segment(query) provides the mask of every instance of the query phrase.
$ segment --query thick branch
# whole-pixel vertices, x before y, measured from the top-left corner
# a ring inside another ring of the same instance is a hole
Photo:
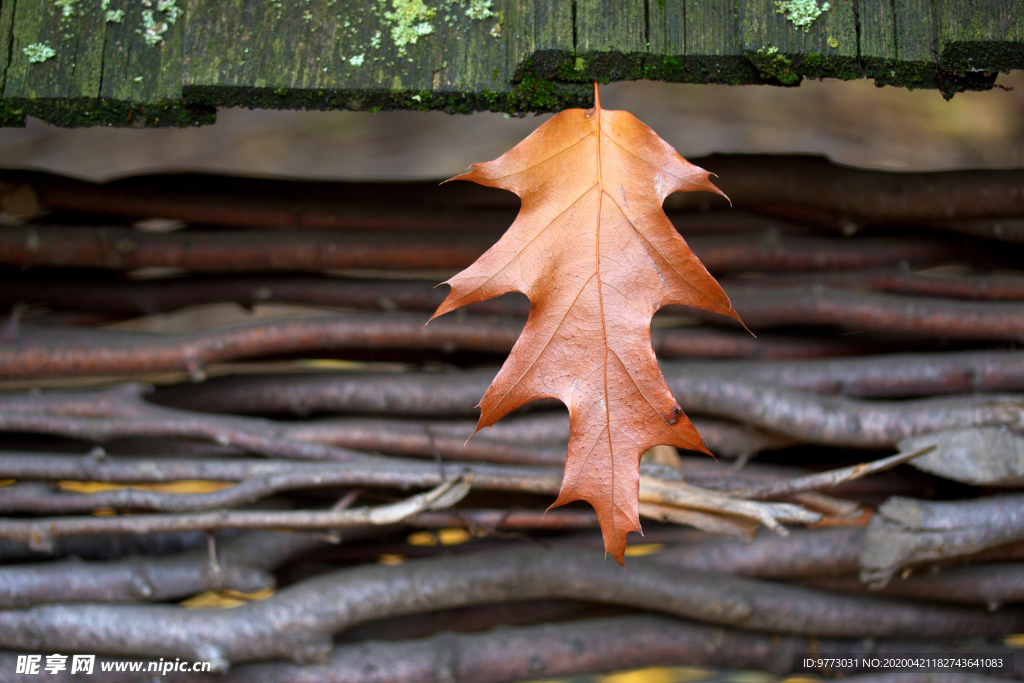
[[[88,562],[73,558],[58,561],[0,567],[0,608],[8,609],[53,602],[116,602],[163,601],[182,598],[204,591],[222,588],[249,591],[275,586],[275,579],[271,571],[287,559],[316,547],[322,543],[310,534],[270,532],[254,532],[240,536],[217,546],[215,566],[206,548],[164,557],[137,556],[111,561]]]
[[[351,412],[388,415],[470,416],[494,375],[492,368],[469,371],[385,373],[350,372],[260,375],[216,377],[199,384],[184,384],[157,388],[151,398],[157,403],[203,411],[251,414],[290,414],[304,416],[321,412]],[[861,358],[789,361],[684,361],[662,362],[661,367],[670,384],[702,379],[706,382],[748,380],[793,389],[868,398],[921,396],[934,394],[1024,390],[1024,353],[1017,351],[974,351],[946,353],[877,355]],[[500,422],[488,432],[496,434],[505,422]]]
[[[1002,218],[957,218],[944,221],[935,221],[931,225],[942,230],[946,230],[989,239],[994,239],[1009,242],[1024,243],[1024,220],[1018,217],[1004,217]]]
[[[6,171],[2,178],[13,187],[29,186],[37,209],[22,217],[31,217],[41,210],[63,210],[116,216],[132,220],[160,216],[197,224],[243,227],[422,230],[442,229],[472,211],[475,227],[494,210],[513,214],[518,205],[513,198],[464,183],[438,190],[434,181],[402,184],[403,205],[394,205],[394,183],[347,183],[257,179],[191,174],[155,174],[96,184],[39,172]],[[869,223],[931,223],[958,217],[1014,216],[1024,214],[1020,170],[967,170],[910,173],[848,168],[821,157],[793,155],[715,155],[691,161],[718,174],[722,185],[736,206],[759,206],[767,203],[803,206]],[[669,210],[706,205],[708,198],[677,193],[666,202]]]
[[[543,676],[567,676],[653,666],[715,666],[766,671],[780,675],[794,671],[795,655],[815,653],[850,658],[875,657],[912,653],[937,656],[971,656],[981,652],[1012,658],[1014,650],[992,642],[941,643],[919,640],[849,640],[772,636],[706,626],[666,617],[638,615],[539,625],[497,628],[483,633],[441,633],[425,638],[395,642],[365,642],[335,646],[323,663],[302,665],[274,662],[241,665],[222,676],[175,674],[175,681],[205,683],[211,680],[237,683],[437,683],[439,679],[461,683],[511,683]],[[843,678],[858,683],[996,683],[1006,679],[946,672],[940,677],[924,674]],[[0,668],[15,671],[17,654],[0,653]],[[46,678],[57,683],[72,683],[81,679],[64,672]],[[108,674],[107,681],[137,681],[137,675]]]
[[[12,275],[8,282],[0,281],[0,303],[12,306],[19,303],[45,305],[62,310],[78,310],[122,316],[147,315],[196,305],[229,302],[250,306],[271,302],[388,311],[400,310],[433,312],[445,297],[444,289],[435,289],[436,281],[419,281],[352,279],[312,276],[267,275],[261,276],[195,276],[126,282],[122,279],[61,279],[60,271],[46,271],[45,276]],[[523,296],[503,296],[466,307],[467,312],[509,315],[525,317],[529,312],[529,301]]]
[[[882,594],[923,600],[983,605],[992,610],[998,609],[1006,604],[1024,602],[1024,563],[1007,562],[966,566],[941,568],[934,566],[935,571],[916,572],[905,578],[897,578],[881,589],[873,591]],[[870,590],[855,577],[826,579],[811,579],[809,584],[823,589],[856,592]]]
[[[547,512],[528,510],[461,510],[455,511],[426,511],[404,520],[400,525],[350,528],[329,540],[324,534],[285,532],[247,532],[216,544],[215,564],[207,546],[164,556],[138,555],[106,561],[84,561],[74,556],[63,560],[0,566],[0,608],[6,609],[56,602],[158,602],[182,598],[209,590],[225,588],[241,591],[252,591],[276,585],[273,570],[296,557],[339,540],[350,543],[384,531],[402,527],[428,529],[451,527],[465,527],[478,534],[486,535],[495,531],[512,531],[597,529],[597,516],[590,510],[558,510]],[[88,536],[94,544],[98,537]]]
[[[1024,277],[1016,275],[982,274],[950,275],[928,275],[915,273],[904,267],[844,271],[780,274],[759,278],[757,284],[763,288],[824,286],[833,289],[860,289],[903,294],[960,299],[991,300],[1024,300]],[[719,281],[727,292],[731,292],[735,286],[749,286],[750,282],[741,279]],[[140,309],[127,307],[124,309],[143,313]]]
[[[207,440],[222,446],[233,446],[262,455],[295,459],[341,461],[363,458],[365,454],[327,445],[289,439],[275,423],[257,418],[205,414],[199,415],[149,404],[140,398],[146,387],[139,385],[122,385],[110,389],[83,392],[34,394],[11,394],[0,396],[0,431],[22,431],[57,435],[97,442],[101,442],[124,436],[157,436]]]
[[[171,437],[201,439],[266,455],[289,458],[340,461],[359,456],[350,449],[450,459],[527,464],[562,465],[566,449],[549,444],[568,440],[568,427],[544,417],[515,418],[492,435],[485,434],[468,442],[476,424],[358,418],[344,418],[311,422],[273,422],[263,419],[183,411],[149,403],[141,398],[146,388],[140,385],[123,385],[114,388],[80,392],[54,392],[0,397],[0,431],[28,431],[103,442],[122,437]],[[540,441],[521,437],[539,427],[553,437]],[[732,430],[718,424],[717,436],[726,438]],[[756,435],[747,438],[746,445],[757,445]],[[512,441],[526,442],[530,445],[515,445]],[[770,444],[773,440],[766,437],[762,443]]]
[[[249,472],[233,486],[212,492],[184,494],[132,488],[107,490],[91,493],[60,492],[48,485],[31,481],[22,482],[0,488],[0,513],[66,514],[85,513],[104,508],[182,513],[241,507],[282,492],[341,487],[361,478],[363,485],[373,485],[372,469],[379,464],[401,464],[400,459],[381,460],[368,456],[353,467],[326,466],[309,463],[258,462],[239,460],[220,461],[206,460],[197,461],[177,460],[149,461],[110,459],[100,467],[92,467],[86,459],[55,455],[40,455],[38,466],[20,466],[28,456],[5,454],[0,456],[0,469],[11,475],[31,476],[35,479],[63,479],[95,481],[98,476],[109,482],[116,481],[138,483],[185,472],[203,473],[219,481],[235,473]],[[509,491],[525,485],[527,489],[553,484],[557,469],[537,470],[505,468],[510,477]],[[147,516],[133,515],[127,524],[134,528],[143,525],[152,532],[158,529],[148,527]],[[423,463],[417,463],[410,480],[415,482],[424,471]],[[206,516],[192,516],[184,518],[215,523]],[[93,525],[108,526],[110,521],[95,519]],[[484,488],[493,488],[495,481],[485,481]],[[394,482],[388,473],[383,480]],[[207,528],[202,526],[188,526],[184,528]],[[133,474],[142,478],[132,481]],[[297,516],[300,524],[308,523]],[[71,531],[66,533],[96,533]]]
[[[101,459],[85,456],[31,453],[4,453],[0,458],[0,477],[18,479],[77,480],[116,483],[162,482],[193,480],[234,482],[276,474],[290,474],[323,482],[325,486],[352,487],[367,486],[405,489],[433,487],[442,482],[438,463],[363,455],[344,461],[330,463],[232,458],[223,460],[175,458],[149,459],[105,457]],[[452,474],[465,468],[472,472],[476,489],[548,494],[556,493],[561,479],[560,469],[501,465],[460,463],[445,466]],[[136,491],[119,495],[132,496],[142,507],[179,494],[167,494],[151,491]]]
[[[807,443],[865,448],[891,447],[906,436],[959,427],[997,425],[1019,428],[1024,426],[1024,396],[1017,394],[1000,394],[922,399],[906,401],[864,401],[837,396],[820,396],[741,379],[715,381],[681,374],[668,379],[673,392],[684,411],[749,422],[753,425]]]
[[[116,375],[180,371],[202,379],[202,368],[210,363],[258,357],[317,353],[330,355],[383,350],[430,352],[448,356],[468,352],[499,355],[508,353],[518,338],[524,322],[517,318],[444,317],[424,326],[425,316],[411,313],[348,313],[249,323],[193,333],[158,334],[94,328],[21,326],[15,339],[0,345],[0,378],[58,375]],[[701,328],[659,329],[655,335],[655,351],[666,357],[743,357],[790,358],[844,355],[878,347],[850,340],[779,336],[753,339],[747,333]]]
[[[0,397],[0,430],[46,433],[101,442],[122,437],[167,437],[205,439],[222,446],[234,446],[266,455],[313,460],[347,460],[366,456],[348,449],[319,446],[323,444],[402,454],[524,464],[562,464],[565,449],[551,446],[568,440],[568,421],[563,413],[544,413],[514,417],[466,444],[466,440],[474,431],[475,423],[467,421],[418,421],[359,418],[345,418],[307,422],[273,422],[261,419],[184,411],[152,404],[142,399],[145,386],[129,384],[106,389],[86,391],[15,394]],[[708,421],[708,429],[721,440],[746,430],[734,424]],[[779,441],[767,436],[759,440],[756,433],[748,435],[747,443]],[[515,446],[510,441],[529,445]]]
[[[661,363],[670,384],[691,377],[700,377],[708,381],[715,377],[734,379],[742,378],[776,386],[825,394],[839,394],[863,398],[892,398],[954,393],[977,393],[989,391],[1024,391],[1024,352],[990,350],[941,353],[905,353],[857,358],[787,361],[680,361]]]
[[[167,233],[148,233],[122,227],[33,225],[21,227],[7,227],[0,235],[0,265],[98,268],[128,271],[151,267],[179,268],[200,273],[267,271],[316,272],[333,269],[383,269],[387,270],[460,269],[472,263],[494,240],[493,234],[439,233],[396,236],[392,235],[297,231],[284,233],[275,231],[183,231]]]
[[[868,401],[789,390],[739,378],[731,379],[692,377],[682,374],[669,381],[684,411],[747,422],[759,428],[805,443],[868,448],[890,447],[908,436],[941,430],[986,426],[1024,427],[1024,398],[1016,394],[997,394],[898,401]],[[127,385],[118,389],[69,393],[53,392],[36,395],[13,394],[0,398],[0,430],[42,433],[101,441],[124,436],[172,436],[204,439],[278,457],[340,461],[358,457],[357,453],[341,448],[298,440],[292,436],[322,438],[331,433],[330,423],[321,428],[296,427],[261,419],[192,412],[152,405],[141,400],[138,387]],[[349,443],[369,445],[369,436],[363,435]],[[333,433],[340,438],[345,432],[340,428]],[[388,440],[380,436],[377,443],[385,445]]]
[[[32,218],[44,211],[58,210],[117,217],[132,220],[160,217],[196,224],[252,228],[299,229],[303,228],[376,231],[389,230],[442,230],[451,223],[475,230],[491,213],[512,215],[498,227],[507,227],[518,205],[516,201],[465,183],[439,190],[436,182],[401,183],[402,204],[395,203],[395,183],[352,183],[248,178],[200,174],[147,174],[98,184],[48,173],[28,171],[2,171],[0,176],[11,188],[20,187],[31,190],[36,209],[19,213],[20,218]],[[472,224],[458,225],[469,216],[477,220]]]
[[[859,555],[861,581],[883,587],[900,569],[926,561],[954,558],[1012,542],[1024,540],[1024,494],[985,497],[975,500],[948,502],[922,501],[895,496],[880,507],[868,526]]]
[[[736,309],[750,328],[759,329],[788,325],[831,325],[878,332],[900,332],[963,339],[1021,340],[1024,336],[1024,304],[1015,302],[971,302],[905,295],[823,288],[820,283],[811,287],[764,287],[760,282],[756,288],[737,284],[727,290]],[[250,304],[270,300],[368,309],[432,312],[443,301],[446,292],[434,288],[432,282],[358,281],[335,280],[287,282],[275,289],[272,281],[245,281],[233,284],[231,280],[189,283],[187,279],[159,284],[160,296],[165,296],[164,291],[181,299],[198,298],[189,294],[201,285],[213,286],[202,294],[214,302],[219,295]],[[470,311],[525,317],[530,305],[521,297],[503,297],[471,306]],[[79,290],[92,300],[138,296],[134,282],[131,287],[116,286],[113,295],[89,292],[95,285]],[[697,314],[713,323],[721,319],[713,314],[702,314],[691,308],[672,306],[665,311],[687,315]],[[22,303],[23,286],[10,289],[11,303]],[[52,295],[65,308],[67,298],[55,288]]]
[[[25,562],[74,557],[90,560],[108,560],[137,555],[163,556],[208,546],[209,534],[189,531],[184,532],[144,535],[71,536],[58,539],[53,548],[45,552],[32,550],[24,543],[9,541],[0,541],[0,561],[7,563]],[[217,535],[218,539],[228,540],[242,532],[228,531]]]
[[[903,271],[884,271],[879,276],[872,271],[838,271],[834,272],[759,278],[754,289],[746,279],[722,283],[748,327],[759,328],[783,325],[837,325],[869,330],[900,331],[964,338],[1002,339],[1020,332],[1013,320],[1020,317],[1021,305],[1008,302],[968,302],[935,298],[939,295],[984,298],[1024,298],[1024,278],[1006,276],[955,278],[922,277]],[[193,277],[133,282],[60,279],[59,274],[47,273],[46,278],[12,278],[8,285],[0,284],[0,304],[43,304],[62,310],[78,310],[116,315],[143,315],[205,303],[233,302],[248,306],[271,302],[389,311],[395,310],[433,312],[447,294],[432,281],[358,280],[310,277]],[[526,317],[530,302],[521,296],[507,296],[469,305],[465,312]],[[858,291],[858,287],[877,285],[882,290],[910,290],[902,294],[883,294]],[[670,306],[675,313],[696,314],[696,310]],[[708,320],[718,322],[718,317],[707,315]],[[916,290],[929,296],[913,296]]]
[[[601,554],[572,549],[519,548],[511,550],[408,562],[396,567],[371,566],[330,573],[295,585],[266,600],[229,610],[180,610],[159,606],[54,605],[0,613],[0,646],[17,649],[105,652],[118,655],[176,656],[214,661],[222,665],[268,658],[321,659],[330,653],[332,633],[371,619],[488,602],[550,598],[584,599],[649,609],[709,623],[763,632],[838,637],[914,637],[999,636],[1024,627],[1024,613],[1005,611],[992,614],[961,608],[936,607],[878,598],[832,595],[814,590],[737,577],[717,576],[638,561],[627,572],[601,561]]]
[[[510,319],[479,324],[442,319],[424,327],[424,317],[416,314],[353,314],[329,315],[250,323],[201,332],[159,335],[103,329],[21,327],[16,340],[0,346],[0,377],[24,377],[46,375],[127,374],[145,372],[184,371],[200,377],[204,364],[258,356],[307,353],[316,351],[333,352],[357,349],[413,349],[446,353],[469,350],[497,354],[507,353],[521,333],[522,321]]]
[[[852,220],[875,224],[930,224],[956,218],[1024,215],[1023,170],[984,170],[901,173],[850,168],[835,164],[822,157],[805,156],[731,155],[713,155],[699,160],[702,166],[719,175],[721,188],[738,207],[757,207],[789,205],[808,208]],[[673,205],[698,202],[699,198],[678,196]]]
[[[772,579],[791,579],[807,577],[842,577],[857,572],[857,555],[864,529],[857,527],[841,527],[832,529],[795,530],[787,537],[770,534],[760,534],[749,543],[728,539],[707,538],[692,542],[675,544],[651,557],[652,561],[672,566],[684,567],[705,573],[724,573]]]
[[[987,302],[948,300],[926,297],[823,288],[819,286],[806,288],[734,288],[728,291],[735,308],[749,327],[755,329],[787,325],[832,325],[850,329],[907,333],[964,339],[1024,340],[1024,304],[1015,302]]]
[[[33,225],[21,227],[7,226],[0,234],[0,265],[97,268],[126,271],[150,267],[178,268],[197,273],[288,272],[319,272],[332,269],[445,270],[466,268],[495,241],[494,234],[446,233],[380,235],[321,231],[237,231],[189,230],[159,234],[118,227]],[[931,266],[976,256],[984,260],[1000,259],[997,251],[935,239],[888,237],[861,237],[854,240],[779,234],[771,231],[739,240],[733,235],[696,235],[687,242],[711,273],[852,269],[911,263]]]
[[[709,666],[766,671],[781,675],[791,672],[797,655],[815,652],[850,658],[914,652],[941,656],[970,655],[971,648],[917,640],[858,641],[771,636],[704,626],[670,618],[645,615],[617,617],[555,624],[495,629],[484,633],[439,634],[426,639],[392,643],[375,642],[343,645],[334,649],[325,663],[304,666],[282,663],[242,665],[228,674],[225,682],[268,683],[311,681],[318,683],[352,683],[372,680],[376,683],[437,683],[439,671],[460,683],[510,683],[545,676],[565,676],[653,666]],[[1012,649],[992,644],[984,651],[1012,658]],[[955,674],[945,683],[977,683],[955,679]]]
[[[470,421],[436,422],[379,418],[338,418],[302,423],[281,423],[280,428],[286,438],[327,444],[357,450],[407,456],[434,457],[439,456],[445,459],[531,465],[564,465],[568,438],[568,419],[560,413],[553,417],[564,418],[566,433],[555,435],[552,420],[541,414],[538,419],[532,416],[515,419],[506,431],[490,431],[474,436],[476,424]],[[534,431],[534,427],[547,430],[547,435]],[[556,436],[542,440],[540,436]]]

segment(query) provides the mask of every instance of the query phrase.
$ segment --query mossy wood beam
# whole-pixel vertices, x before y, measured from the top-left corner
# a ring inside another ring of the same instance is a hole
[[[1024,3],[1020,0],[988,0],[984,2],[974,2],[970,0],[934,0],[937,17],[937,47],[940,65],[945,69],[956,74],[993,72],[1024,68]]]
[[[3,91],[11,55],[11,51],[14,4],[13,0],[0,0],[0,94]],[[24,114],[11,107],[7,100],[0,98],[0,127],[21,127],[25,125]]]
[[[133,0],[4,0],[0,13],[0,36],[4,36],[5,20],[10,16],[11,27],[6,37],[8,49],[0,50],[8,60],[5,71],[0,118],[34,116],[61,126],[115,125],[119,126],[186,125],[213,123],[213,109],[187,102],[182,97],[181,69],[186,18],[183,8],[173,2],[167,5],[154,0],[149,8]]]
[[[413,109],[466,113],[482,109],[518,115],[591,104],[589,82],[645,79],[692,83],[797,85],[805,78],[872,78],[880,85],[939,89],[947,97],[961,90],[992,88],[997,72],[1024,67],[1024,11],[1017,0],[725,0],[224,0],[0,0],[0,126],[22,125],[27,114],[59,125],[178,126],[213,122],[215,106],[362,110]]]

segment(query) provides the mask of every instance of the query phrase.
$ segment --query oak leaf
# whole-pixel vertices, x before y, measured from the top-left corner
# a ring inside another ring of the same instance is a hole
[[[571,429],[565,473],[555,507],[582,498],[597,511],[606,551],[623,564],[627,533],[639,530],[639,459],[649,447],[664,444],[708,453],[699,435],[673,397],[658,366],[652,345],[650,326],[653,313],[666,304],[684,304],[739,319],[726,294],[698,260],[661,209],[666,196],[677,191],[706,191],[724,194],[709,181],[709,173],[685,160],[652,130],[626,111],[601,110],[595,83],[595,108],[563,110],[497,160],[478,164],[451,180],[467,180],[513,192],[521,198],[521,212],[501,239],[468,268],[446,282],[452,289],[431,319],[465,305],[512,292],[525,293],[533,304],[524,330],[480,404],[479,431],[525,403],[542,398],[560,399],[570,410]]]

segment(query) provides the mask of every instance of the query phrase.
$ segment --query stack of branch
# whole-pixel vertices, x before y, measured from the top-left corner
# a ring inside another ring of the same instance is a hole
[[[1011,658],[1024,630],[1024,300],[1023,171],[901,175],[843,169],[809,159],[712,157],[700,163],[719,174],[737,209],[670,197],[669,214],[757,336],[686,309],[666,309],[655,319],[654,344],[673,392],[719,460],[657,448],[642,461],[640,495],[645,537],[633,540],[624,571],[604,560],[595,515],[582,504],[545,512],[560,486],[569,426],[564,407],[540,401],[472,438],[476,404],[522,328],[529,302],[509,295],[423,325],[445,293],[433,285],[474,260],[515,216],[511,197],[473,187],[328,184],[182,176],[143,177],[97,186],[39,173],[0,173],[0,304],[8,310],[0,340],[0,671],[13,671],[18,653],[97,653],[109,659],[200,659],[237,681],[513,681],[662,664],[756,669],[781,674],[796,670],[799,652],[856,655],[983,653]],[[1024,679],[1024,656],[991,675]]]

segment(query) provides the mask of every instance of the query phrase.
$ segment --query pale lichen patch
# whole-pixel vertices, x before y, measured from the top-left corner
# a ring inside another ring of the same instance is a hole
[[[177,21],[182,11],[176,4],[176,0],[159,0],[157,6],[157,11],[165,13],[167,22],[172,25]]]
[[[475,20],[481,20],[498,16],[492,7],[492,0],[470,0],[469,6],[465,13],[468,18]]]
[[[76,6],[79,0],[55,0],[54,3],[61,11],[61,19],[67,19],[75,16],[76,12]]]
[[[56,55],[56,51],[45,43],[34,43],[24,47],[23,52],[27,57],[30,63],[41,63],[46,61]]]
[[[434,10],[426,6],[422,0],[393,0],[393,10],[384,12],[384,18],[390,26],[390,33],[393,42],[398,49],[398,55],[405,56],[408,45],[415,45],[421,37],[432,34],[434,30],[431,20],[434,15]]]
[[[176,0],[158,0],[156,11],[148,9],[142,11],[141,17],[143,41],[152,48],[164,42],[164,33],[178,20],[182,10],[176,5]],[[157,15],[162,13],[162,17]]]
[[[777,13],[786,15],[786,19],[795,26],[807,32],[809,27],[825,12],[830,9],[830,4],[826,2],[819,6],[817,0],[776,0],[775,7]]]

